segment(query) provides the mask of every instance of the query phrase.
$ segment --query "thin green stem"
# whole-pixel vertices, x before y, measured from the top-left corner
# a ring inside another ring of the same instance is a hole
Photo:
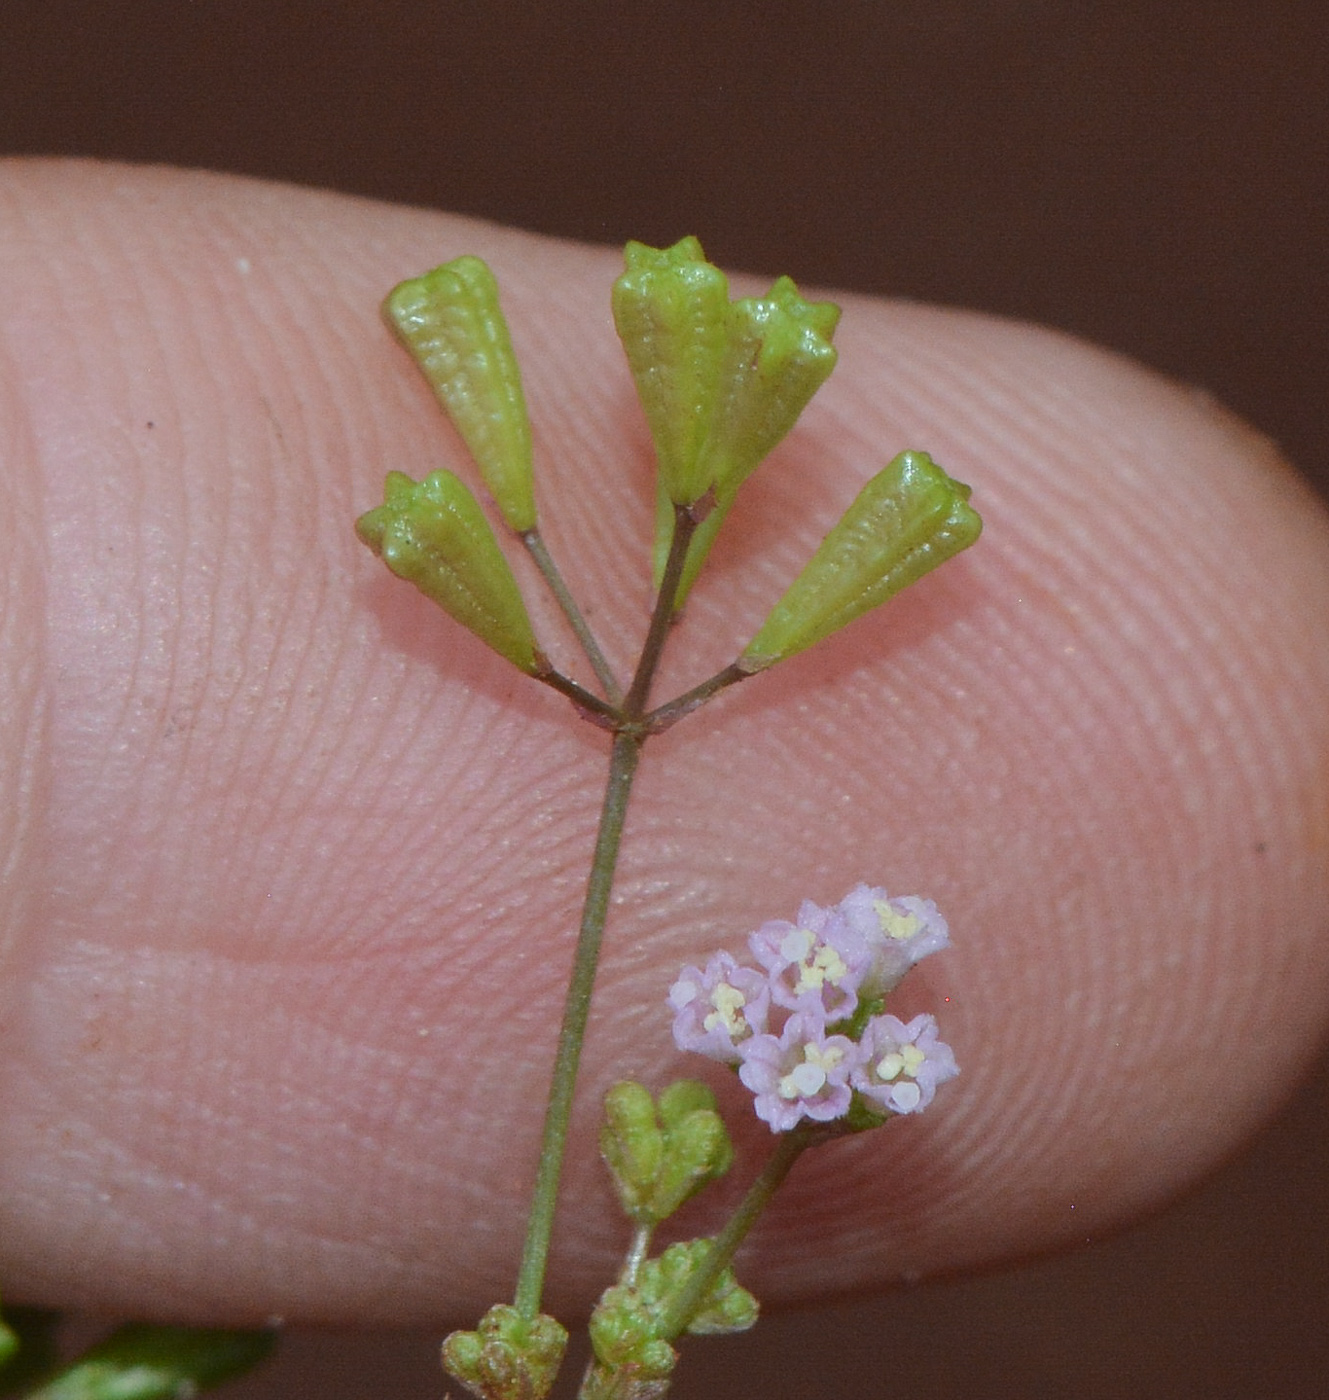
[[[642,725],[649,734],[660,733],[697,709],[722,690],[757,672],[746,668],[741,659],[734,662],[702,683],[648,712],[642,719]]]
[[[620,1272],[619,1283],[627,1287],[635,1287],[638,1281],[642,1265],[648,1256],[654,1228],[650,1223],[638,1223],[634,1228],[632,1240]]]
[[[582,648],[610,704],[617,707],[622,696],[617,679],[543,540],[537,526],[522,533],[520,537],[551,593],[557,602]]]
[[[641,734],[618,732],[614,738],[607,785],[556,1054],[543,1133],[540,1160],[513,1306],[525,1317],[534,1318],[539,1311],[575,1085],[616,863],[631,789],[643,741]]]
[[[649,629],[631,685],[623,703],[624,714],[630,719],[639,719],[644,712],[652,682],[674,618],[675,604],[689,547],[698,522],[689,506],[675,505],[675,524],[669,553],[657,596]]]
[[[621,718],[619,710],[583,687],[574,680],[551,668],[547,670],[532,672],[533,677],[567,697],[583,712],[583,717],[605,728],[617,728]]]
[[[777,1146],[731,1218],[714,1241],[703,1265],[691,1276],[666,1315],[658,1335],[670,1343],[683,1333],[743,1241],[754,1223],[803,1151],[824,1135],[819,1126],[805,1123],[781,1135]]]

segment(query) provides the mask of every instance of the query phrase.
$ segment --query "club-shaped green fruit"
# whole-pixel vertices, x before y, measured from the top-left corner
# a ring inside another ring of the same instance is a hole
[[[398,471],[387,474],[384,504],[362,515],[355,524],[359,539],[380,556],[391,571],[407,580],[496,651],[530,674],[538,674],[545,668],[520,591],[479,504],[464,483],[450,471],[438,471],[418,483]]]
[[[417,363],[474,457],[486,486],[509,526],[520,534],[536,525],[532,464],[532,439],[520,374],[492,272],[482,260],[468,254],[397,286],[384,302],[384,314]]]
[[[926,453],[906,451],[869,481],[763,624],[742,655],[744,669],[759,670],[803,650],[863,615],[974,542],[982,529],[979,515],[967,504],[971,488],[951,479]]]

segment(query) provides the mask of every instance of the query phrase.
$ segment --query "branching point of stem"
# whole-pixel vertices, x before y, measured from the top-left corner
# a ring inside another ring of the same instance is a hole
[[[620,713],[615,706],[595,695],[570,678],[550,667],[532,673],[535,678],[570,699],[587,720],[603,728],[614,729],[618,727],[621,719]]]

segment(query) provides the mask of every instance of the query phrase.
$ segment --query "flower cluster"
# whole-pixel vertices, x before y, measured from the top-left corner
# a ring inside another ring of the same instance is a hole
[[[906,1023],[881,1011],[884,999],[914,963],[949,944],[947,925],[931,901],[913,896],[890,898],[885,890],[860,884],[837,905],[827,909],[805,900],[796,921],[770,920],[749,936],[749,949],[759,968],[741,964],[725,951],[714,953],[704,968],[685,967],[669,993],[676,1045],[733,1066],[755,1097],[755,1112],[774,1132],[789,1131],[803,1118],[825,1123],[848,1116],[855,1104],[868,1122],[923,1110],[931,1101],[938,1085],[959,1073],[951,1048],[939,1039],[935,1018],[922,1013]]]

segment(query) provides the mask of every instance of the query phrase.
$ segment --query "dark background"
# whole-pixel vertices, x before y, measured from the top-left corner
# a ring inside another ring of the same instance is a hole
[[[86,155],[232,170],[475,214],[545,232],[612,243],[699,234],[713,260],[737,269],[972,307],[1052,324],[1119,349],[1213,393],[1269,433],[1322,490],[1329,489],[1329,5],[1320,0],[1262,4],[1008,0],[841,0],[837,3],[447,3],[443,0],[6,1],[0,12],[0,152]],[[1329,1079],[1324,1069],[1279,1124],[1199,1193],[1160,1219],[1062,1261],[769,1323],[752,1337],[715,1345],[679,1394],[1051,1397],[1321,1395],[1329,1366]],[[431,1346],[298,1340],[264,1395],[440,1395]],[[320,1370],[317,1382],[296,1380],[297,1358]],[[378,1386],[359,1369],[385,1367]]]

